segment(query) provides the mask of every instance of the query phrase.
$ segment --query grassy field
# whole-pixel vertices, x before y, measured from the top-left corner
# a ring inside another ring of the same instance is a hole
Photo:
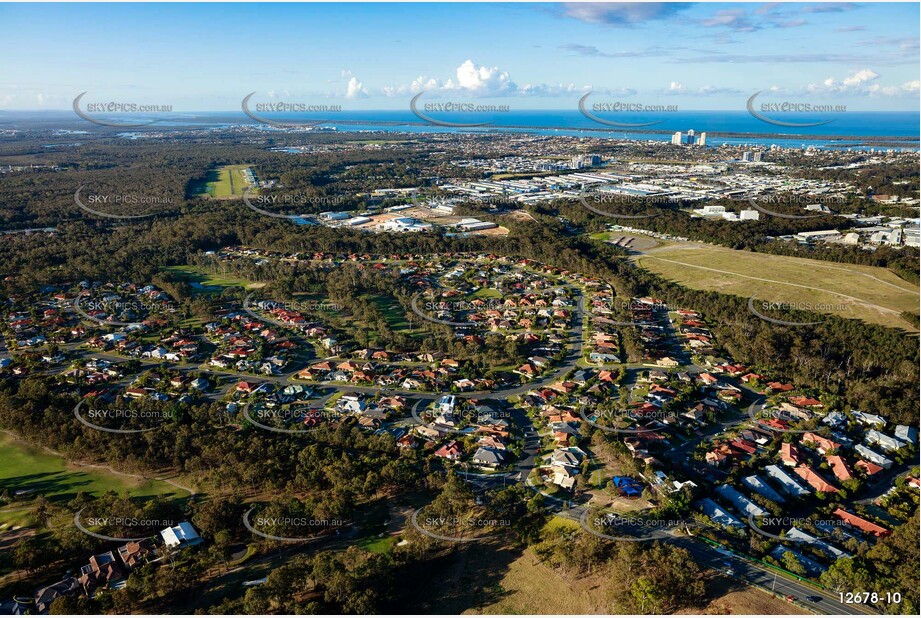
[[[260,286],[260,284],[230,275],[219,275],[208,272],[204,269],[193,266],[184,265],[167,267],[163,269],[193,286],[198,293],[221,293],[225,287],[234,287],[255,288]]]
[[[243,179],[242,170],[253,166],[247,165],[227,165],[207,172],[204,181],[192,184],[189,191],[192,196],[207,194],[213,198],[224,199],[238,196],[242,196],[248,185]]]
[[[886,326],[917,331],[917,323],[907,321],[899,314],[904,311],[918,314],[919,288],[883,268],[843,264],[800,258],[762,254],[719,247],[693,245],[685,247],[676,245],[665,249],[659,249],[634,258],[635,264],[690,288],[708,290],[764,301],[793,304],[797,307],[814,307],[817,313],[829,313],[846,318],[854,318]]]
[[[188,496],[186,492],[161,481],[136,479],[132,477],[112,473],[102,469],[91,468],[69,464],[64,458],[30,446],[6,434],[0,434],[0,487],[12,493],[23,490],[33,490],[35,495],[42,495],[53,501],[64,501],[73,499],[81,490],[96,496],[109,491],[134,497],[153,497],[180,498]],[[24,511],[18,510],[28,505],[15,503],[8,508],[0,509],[0,524],[21,525],[28,519]]]
[[[361,548],[373,553],[385,553],[391,549],[396,544],[397,540],[395,537],[389,536],[384,536],[382,537],[369,537],[356,544]]]
[[[412,610],[437,609],[437,613],[484,614],[488,615],[505,614],[608,614],[614,609],[614,600],[605,591],[607,578],[624,576],[602,569],[586,574],[569,574],[553,568],[539,558],[533,549],[521,549],[483,542],[476,547],[463,547],[449,563],[442,566],[446,575],[431,584],[427,599],[437,598],[437,606],[429,600],[421,607],[412,606]],[[723,613],[792,614],[803,613],[794,606],[759,590],[745,587],[730,579],[709,572],[705,580],[707,593],[698,606],[681,613]],[[576,522],[555,518],[548,523],[547,529],[564,527],[575,531],[579,529]]]
[[[493,288],[486,288],[484,287],[479,289],[471,295],[470,294],[470,299],[501,299],[502,295],[500,291]]]

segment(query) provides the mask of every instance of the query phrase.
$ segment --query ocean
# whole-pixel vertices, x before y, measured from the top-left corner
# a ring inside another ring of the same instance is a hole
[[[635,128],[615,128],[600,124],[582,115],[578,109],[560,110],[532,110],[486,113],[427,114],[438,119],[458,123],[491,122],[485,127],[448,127],[427,123],[407,109],[378,111],[349,110],[322,114],[272,114],[271,119],[283,122],[321,120],[321,127],[342,131],[365,131],[415,133],[487,133],[504,132],[643,140],[669,141],[673,132],[693,130],[698,134],[707,132],[707,146],[731,145],[836,148],[888,148],[917,150],[921,124],[918,112],[864,112],[860,111],[766,115],[789,122],[805,123],[832,120],[828,124],[799,128],[777,126],[755,118],[745,110],[606,114],[604,118],[626,123],[658,122],[652,126]],[[170,128],[209,128],[258,123],[241,112],[178,112],[148,127],[133,129],[126,136]],[[89,126],[88,122],[63,112],[0,112],[0,128],[22,126],[26,122],[34,127],[43,117],[50,122],[73,120],[75,124]],[[122,116],[110,119],[121,122],[139,122],[146,118]]]
[[[321,126],[341,131],[367,131],[425,133],[487,133],[504,132],[643,140],[669,141],[673,132],[693,130],[698,134],[707,132],[707,146],[736,145],[835,148],[865,148],[878,147],[917,150],[921,123],[917,112],[856,112],[783,114],[774,116],[785,121],[802,123],[832,120],[829,124],[803,128],[782,127],[759,120],[746,111],[691,111],[616,115],[617,122],[636,123],[659,121],[655,125],[639,128],[615,128],[600,124],[584,116],[577,110],[536,110],[484,113],[427,114],[456,123],[491,122],[487,127],[448,127],[427,123],[408,110],[345,111],[322,114],[280,115],[271,117],[283,121],[326,120]],[[198,116],[197,120],[206,122],[211,113]],[[256,122],[242,114],[236,120]]]

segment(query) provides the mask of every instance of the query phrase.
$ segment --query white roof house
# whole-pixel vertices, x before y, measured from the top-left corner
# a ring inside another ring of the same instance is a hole
[[[855,410],[851,410],[851,414],[856,420],[865,425],[871,426],[876,426],[879,428],[885,427],[886,423],[885,418],[875,414],[870,414]]]
[[[764,472],[778,483],[785,492],[792,496],[805,496],[810,494],[809,490],[804,487],[800,482],[776,465],[772,464],[764,468]]]
[[[887,452],[896,451],[906,446],[907,444],[901,440],[880,432],[874,429],[866,431],[864,442],[869,445],[877,445]]]
[[[165,545],[169,548],[198,544],[203,541],[194,528],[189,522],[181,522],[176,526],[164,529],[160,533]]]
[[[895,437],[904,442],[908,442],[914,444],[918,444],[918,428],[913,426],[905,425],[897,425],[895,429]]]
[[[854,447],[855,452],[864,459],[885,469],[889,469],[893,464],[892,460],[872,450],[861,444],[859,444]]]
[[[444,395],[439,401],[436,408],[442,415],[453,415],[456,403],[456,397],[452,395]]]
[[[767,511],[730,486],[725,484],[716,488],[717,494],[733,504],[742,515],[749,516],[762,517],[768,515]]]
[[[708,517],[713,521],[723,526],[732,527],[745,527],[744,523],[732,515],[709,498],[704,498],[697,503],[698,508]]]
[[[756,475],[752,475],[743,479],[742,482],[745,486],[768,499],[778,503],[784,503],[785,499],[778,493],[774,490],[764,481]]]
[[[791,553],[805,569],[809,573],[813,575],[818,575],[826,570],[824,566],[815,560],[789,547],[779,545],[770,552],[770,555],[777,559],[782,561],[784,554]]]
[[[788,538],[806,541],[818,548],[831,557],[836,559],[843,557],[851,557],[851,554],[836,547],[795,527],[791,527],[786,534]]]

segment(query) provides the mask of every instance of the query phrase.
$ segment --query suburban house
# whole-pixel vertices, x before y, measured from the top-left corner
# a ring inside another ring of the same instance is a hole
[[[781,446],[781,461],[785,466],[792,467],[798,466],[799,464],[803,462],[803,455],[797,446],[792,443],[784,442]]]
[[[68,576],[62,580],[51,585],[40,588],[35,592],[34,599],[36,612],[40,614],[48,614],[50,609],[51,603],[56,599],[63,596],[71,596],[79,594],[81,589],[80,582],[74,577]]]
[[[154,544],[150,539],[145,539],[140,541],[131,541],[117,549],[120,560],[124,566],[130,570],[134,569],[138,565],[146,562],[152,557],[156,555]]]
[[[506,451],[484,446],[480,446],[474,454],[471,461],[475,464],[489,468],[497,468],[501,466],[506,462]]]
[[[814,470],[808,466],[799,466],[794,468],[794,472],[810,485],[815,491],[825,493],[837,493],[839,489],[827,481]]]
[[[730,502],[742,515],[746,516],[763,517],[769,514],[766,510],[757,505],[732,487],[724,484],[716,488],[716,493],[722,498]]]
[[[113,553],[112,551],[90,557],[89,564],[82,566],[79,581],[87,595],[92,599],[97,589],[116,589],[124,587],[127,583],[125,575],[119,566]]]
[[[906,446],[906,443],[898,439],[882,433],[874,429],[869,429],[865,435],[865,443],[871,446],[878,446],[887,452],[894,452]]]
[[[841,444],[827,438],[816,433],[810,432],[802,435],[801,442],[804,444],[811,443],[815,445],[815,450],[824,455],[841,447]]]
[[[743,478],[742,482],[745,486],[766,498],[779,504],[785,503],[785,498],[771,488],[766,482],[756,475],[752,475],[747,477]]]
[[[837,478],[841,481],[847,481],[853,478],[853,473],[845,460],[841,456],[835,455],[826,455],[826,460]]]
[[[183,547],[197,545],[203,541],[190,522],[181,522],[176,526],[161,530],[160,534],[167,548]]]
[[[459,460],[461,453],[461,448],[455,440],[451,440],[435,451],[434,455],[440,457],[454,461]]]
[[[853,513],[848,512],[841,508],[838,508],[832,513],[846,523],[860,530],[871,534],[879,538],[883,538],[891,534],[891,530],[870,521]]]
[[[767,476],[777,482],[781,489],[789,495],[795,497],[800,497],[809,495],[809,491],[798,481],[779,467],[773,464],[765,467],[764,472]]]

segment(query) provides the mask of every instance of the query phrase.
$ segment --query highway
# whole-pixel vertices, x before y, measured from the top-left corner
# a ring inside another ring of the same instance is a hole
[[[861,605],[853,605],[841,603],[836,592],[821,589],[798,581],[793,578],[761,566],[753,562],[720,550],[692,537],[674,537],[670,542],[687,550],[695,559],[698,564],[726,573],[727,569],[731,569],[733,573],[732,577],[747,584],[754,585],[770,590],[783,597],[790,596],[794,597],[799,605],[815,613],[842,615],[878,614],[872,607]],[[816,602],[808,601],[807,597],[820,597]]]

